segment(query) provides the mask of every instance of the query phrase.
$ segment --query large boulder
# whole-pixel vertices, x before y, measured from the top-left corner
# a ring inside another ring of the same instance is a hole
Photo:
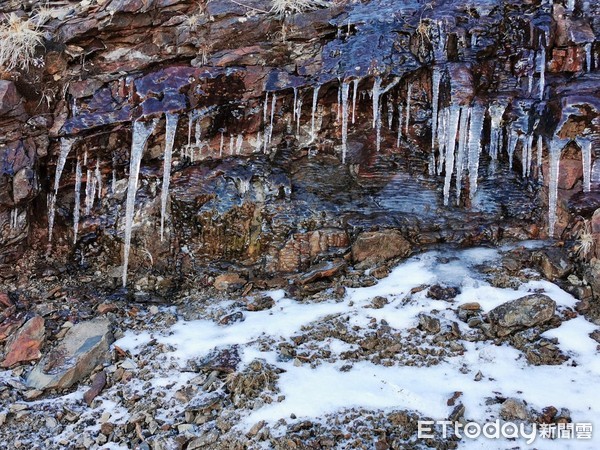
[[[411,251],[411,245],[398,230],[383,230],[374,232],[366,232],[359,235],[352,247],[352,255],[354,262],[367,265],[380,263],[398,257],[405,257],[409,255]]]
[[[503,304],[495,308],[488,313],[488,317],[496,334],[502,337],[521,329],[533,327],[548,321],[553,317],[556,307],[556,302],[546,295],[542,294],[532,294]]]
[[[110,322],[102,317],[93,320],[80,323],[72,327],[67,333],[63,341],[52,351],[46,355],[42,359],[31,372],[27,379],[27,383],[30,387],[41,390],[50,389],[63,389],[71,386],[92,372],[97,365],[107,359],[109,347],[114,340],[111,330]]]

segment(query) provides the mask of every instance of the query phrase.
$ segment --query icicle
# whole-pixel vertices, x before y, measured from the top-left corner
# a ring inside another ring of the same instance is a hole
[[[338,88],[338,98],[336,108],[336,122],[340,123],[342,112],[342,83],[340,79],[338,79],[339,83]]]
[[[299,137],[300,133],[301,117],[302,106],[303,102],[302,97],[297,100],[296,121],[296,137]]]
[[[131,147],[129,176],[126,203],[125,230],[124,256],[123,263],[122,282],[124,288],[127,282],[127,274],[133,222],[135,209],[135,203],[141,160],[149,138],[156,126],[157,121],[156,119],[151,122],[134,121],[133,125],[132,148]]]
[[[191,146],[192,131],[195,117],[195,113],[193,112],[189,112],[188,115],[188,131],[187,148],[188,150]]]
[[[163,166],[163,174],[161,196],[161,212],[160,233],[161,243],[164,239],[164,226],[166,215],[167,203],[169,191],[171,166],[172,164],[172,153],[179,117],[177,114],[167,113],[166,117],[165,148]]]
[[[552,141],[550,145],[549,172],[549,214],[548,218],[549,228],[549,235],[553,238],[555,231],[555,227],[557,219],[558,187],[560,160],[561,152],[567,141],[568,140],[562,140],[555,137]]]
[[[10,228],[11,230],[15,230],[18,226],[18,208],[16,207],[12,209],[10,215]]]
[[[235,140],[234,136],[231,133],[230,138],[229,147],[229,151],[230,155],[232,155],[234,154],[234,150]]]
[[[437,132],[438,120],[438,114],[439,94],[439,90],[441,79],[441,73],[439,69],[435,67],[432,74],[432,140],[431,149],[433,154],[436,147]]]
[[[446,155],[446,150],[447,146],[445,137],[447,133],[448,120],[449,108],[444,108],[441,113],[442,114],[438,113],[439,118],[438,123],[438,141],[439,145],[437,171],[437,176],[441,175],[444,170],[445,161]]]
[[[399,103],[398,108],[398,125],[397,136],[396,147],[400,148],[400,143],[402,135],[402,129],[403,105]]]
[[[353,80],[353,89],[352,110],[352,124],[355,124],[355,117],[356,109],[357,95],[358,91],[359,79],[357,78]]]
[[[273,126],[274,122],[274,117],[276,105],[277,97],[275,93],[273,93],[271,105],[270,121],[268,138],[268,142],[270,143],[272,139]]]
[[[583,179],[583,192],[589,192],[591,188],[591,179],[592,163],[591,159],[592,153],[592,140],[588,138],[584,137],[580,137],[576,139],[577,144],[580,146],[582,155]]]
[[[494,173],[496,162],[498,158],[498,155],[503,145],[502,141],[503,131],[501,125],[504,113],[506,109],[506,104],[500,103],[495,103],[489,106],[489,113],[491,120],[491,131],[489,153],[491,159],[490,170]]]
[[[509,136],[508,146],[507,147],[507,151],[509,159],[509,169],[512,170],[513,166],[514,154],[517,144],[519,140],[519,136],[515,130],[511,129]]]
[[[297,105],[298,91],[297,87],[294,87],[293,90],[294,95],[293,102],[293,106],[292,110],[293,114],[293,120],[295,120],[297,111]]]
[[[455,163],[456,169],[456,201],[458,206],[460,204],[460,200],[462,185],[462,180],[464,169],[464,164],[465,160],[467,143],[469,122],[470,108],[464,105],[461,109],[458,149]]]
[[[567,0],[566,5],[568,11],[573,12],[575,8],[575,0]]]
[[[537,160],[538,181],[541,182],[543,181],[542,167],[543,155],[543,138],[540,134],[537,139],[537,155],[536,153],[537,159]]]
[[[349,83],[343,81],[342,86],[342,163],[345,163],[346,159],[347,147],[348,121],[349,112],[348,111]]]
[[[468,169],[469,179],[470,199],[472,200],[477,192],[478,182],[479,161],[481,152],[481,137],[483,130],[485,111],[484,106],[476,105],[471,109],[468,142]]]
[[[529,177],[531,174],[531,169],[533,153],[533,135],[529,134],[524,138],[524,142],[523,144],[526,149],[524,156],[525,165],[523,171],[524,177]]]
[[[73,221],[73,231],[74,237],[73,241],[76,245],[78,232],[80,213],[80,202],[82,171],[81,163],[78,156],[77,160],[76,169],[74,198]]]
[[[316,137],[315,131],[315,120],[316,112],[318,101],[318,95],[320,87],[321,86],[316,86],[313,91],[312,109],[311,114],[311,137],[310,142],[314,141]]]
[[[95,170],[94,172],[95,182],[97,186],[97,198],[100,200],[102,197],[102,188],[103,190],[102,176],[100,170],[99,159],[97,159],[96,162]]]
[[[405,131],[405,135],[408,139],[409,131],[410,118],[411,110],[411,104],[412,88],[412,84],[411,82],[408,86],[407,92],[406,105],[406,114]]]
[[[95,177],[92,176],[92,170],[88,168],[86,172],[85,205],[85,215],[88,216],[90,215],[92,210],[96,192],[95,185]]]
[[[372,90],[373,114],[373,125],[372,123],[373,128],[376,128],[377,123],[379,119],[379,110],[380,112],[379,103],[381,87],[381,79],[378,75],[374,80],[374,84]]]
[[[266,124],[268,115],[269,95],[269,92],[267,91],[265,96],[265,100],[263,110],[263,123],[265,126],[266,128]]]
[[[450,105],[449,110],[448,126],[445,138],[446,155],[445,158],[446,162],[445,167],[445,179],[443,191],[444,195],[443,203],[447,206],[449,202],[450,185],[454,168],[454,154],[456,143],[456,138],[458,130],[460,114],[460,107],[457,105]]]
[[[219,152],[219,156],[221,157],[223,156],[224,140],[224,130],[222,129],[221,128],[220,146]],[[266,148],[266,145],[265,146]]]
[[[388,127],[391,131],[392,126],[394,111],[394,107],[390,97],[388,95],[387,104],[387,111]]]
[[[201,140],[201,132],[202,134],[201,125],[201,121],[202,117],[199,115],[196,122],[195,127],[195,143],[197,148],[200,149],[202,145]]]
[[[540,37],[540,68],[539,97],[542,101],[544,97],[545,85],[545,81],[546,59],[545,36],[544,32],[544,41],[542,41],[542,37]]]
[[[53,192],[50,194],[50,198],[48,212],[48,237],[50,243],[52,238],[54,223],[57,194],[59,189],[61,176],[65,166],[68,155],[76,139],[66,138],[61,138],[60,145],[60,149],[55,171],[54,186]]]
[[[116,166],[116,155],[113,151],[112,158],[112,174],[111,187],[111,191],[114,195],[116,188],[117,177]]]
[[[83,162],[83,166],[85,167],[87,166],[88,158],[88,154],[87,150],[85,150],[84,155]]]
[[[242,135],[241,133],[237,135],[236,146],[236,153],[237,155],[241,154],[242,147],[243,143],[243,133]]]
[[[382,107],[380,103],[379,106],[379,110],[377,113],[376,134],[376,151],[378,152],[380,151],[381,143],[381,126],[382,128],[381,111]]]
[[[585,48],[586,58],[586,71],[591,73],[592,69],[592,48],[593,44],[591,43],[586,43],[584,47]]]
[[[533,91],[534,74],[535,70],[535,55],[534,51],[531,51],[528,58],[527,74],[528,76],[528,92],[530,95]]]

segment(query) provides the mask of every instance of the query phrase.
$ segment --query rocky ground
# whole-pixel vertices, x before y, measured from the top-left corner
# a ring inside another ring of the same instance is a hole
[[[136,300],[93,293],[92,283],[83,279],[48,274],[28,291],[16,289],[17,280],[4,282],[9,295],[1,295],[3,321],[0,330],[4,347],[0,385],[0,443],[16,448],[99,448],[182,449],[279,448],[528,448],[524,441],[462,440],[455,436],[444,439],[438,426],[435,439],[418,439],[417,420],[492,421],[497,418],[526,424],[596,422],[600,415],[592,386],[600,380],[596,361],[600,329],[586,302],[577,300],[563,289],[576,293],[586,289],[586,281],[565,273],[560,287],[546,280],[543,273],[558,268],[540,242],[489,249],[455,250],[444,248],[419,254],[399,263],[396,259],[375,269],[344,268],[332,276],[303,284],[300,277],[273,291],[231,283],[224,290],[190,288],[169,303],[154,303],[139,291]],[[535,448],[598,448],[595,436],[593,441],[564,440],[536,441]],[[41,301],[32,295],[50,287]],[[71,297],[74,290],[89,293],[78,298]],[[224,278],[213,282],[222,289]]]

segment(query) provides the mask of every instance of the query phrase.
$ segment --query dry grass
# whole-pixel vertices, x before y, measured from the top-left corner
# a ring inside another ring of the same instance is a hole
[[[316,9],[319,7],[323,6],[323,2],[318,0],[273,0],[272,7],[270,11],[277,15],[291,15],[304,12],[310,10]]]
[[[6,70],[11,71],[17,68],[27,70],[35,61],[35,53],[36,47],[42,44],[42,32],[38,24],[29,19],[22,19],[12,12],[6,19],[4,23],[0,24],[0,66]]]
[[[595,241],[594,236],[592,232],[590,221],[585,220],[583,226],[579,231],[577,237],[576,250],[576,254],[579,259],[586,261],[593,253],[595,249]]]

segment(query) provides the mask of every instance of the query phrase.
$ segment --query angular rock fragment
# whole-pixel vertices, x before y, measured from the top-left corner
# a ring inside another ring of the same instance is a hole
[[[51,389],[63,389],[71,386],[90,374],[94,367],[108,358],[109,347],[113,340],[110,323],[107,319],[96,319],[77,324],[68,331],[64,339],[56,348],[46,355],[42,359],[31,372],[27,379],[27,384],[31,387],[42,390]]]

